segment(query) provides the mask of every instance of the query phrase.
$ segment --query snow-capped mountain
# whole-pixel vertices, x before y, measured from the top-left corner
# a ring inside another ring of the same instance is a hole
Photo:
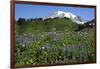
[[[83,24],[87,22],[88,21],[82,20],[80,16],[77,16],[71,13],[67,13],[62,11],[57,11],[55,12],[54,12],[50,15],[43,18],[43,20],[50,18],[52,19],[57,17],[62,18],[66,17],[71,19],[72,21],[77,23],[78,24]]]

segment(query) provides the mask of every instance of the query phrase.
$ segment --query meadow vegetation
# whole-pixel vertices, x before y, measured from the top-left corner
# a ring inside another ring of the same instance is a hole
[[[80,63],[89,62],[87,63],[94,62],[95,60],[95,48],[94,43],[95,45],[94,36],[94,29],[92,28],[85,28],[81,30],[77,31],[74,31],[78,29],[80,25],[76,23],[74,23],[71,19],[65,18],[58,18],[43,20],[41,18],[39,19],[32,19],[28,20],[22,19],[22,21],[15,21],[15,47],[16,65],[35,64],[33,65],[44,64],[65,64],[76,63]]]

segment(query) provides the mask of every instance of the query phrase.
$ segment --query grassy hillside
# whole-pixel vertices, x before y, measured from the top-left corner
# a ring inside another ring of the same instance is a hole
[[[17,24],[15,25],[17,33],[22,33],[20,34],[27,32],[49,32],[53,31],[54,33],[54,31],[59,32],[64,31],[62,32],[75,31],[73,30],[77,29],[78,25],[75,23],[74,23],[69,19],[62,19],[59,18],[55,19],[50,19],[43,21],[37,21],[33,22],[35,21],[28,23],[27,21],[26,24],[18,25]]]
[[[15,23],[15,37],[16,45],[15,43],[16,51],[15,49],[16,55],[16,65],[31,64],[50,64],[67,63],[65,64],[74,63],[93,62],[95,61],[94,46],[94,32],[93,28],[86,28],[80,31],[75,32],[75,30],[77,30],[79,26],[79,25],[73,22],[69,19],[63,18],[64,19],[58,18],[54,18],[56,19],[50,19],[43,21],[42,20],[38,21],[33,21],[29,22],[27,21],[20,25],[17,24],[19,23]]]

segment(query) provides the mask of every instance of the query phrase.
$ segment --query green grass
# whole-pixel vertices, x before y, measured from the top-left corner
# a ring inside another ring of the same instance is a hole
[[[15,40],[16,42],[15,46],[16,50],[15,49],[16,61],[16,65],[33,64],[50,64],[65,63],[67,64],[72,63],[76,63],[89,62],[93,62],[95,61],[95,57],[94,50],[95,52],[94,43],[94,33],[93,29],[89,29],[87,28],[81,31],[75,32],[76,29],[78,29],[78,25],[75,23],[74,23],[69,19],[63,19],[57,18],[59,19],[51,19],[44,21],[40,21],[29,23],[31,24],[27,23],[21,25],[15,24],[15,36],[20,36],[26,37],[25,34],[31,33],[34,37],[33,36],[34,40],[30,43],[29,43],[24,47],[17,42],[17,40]]]

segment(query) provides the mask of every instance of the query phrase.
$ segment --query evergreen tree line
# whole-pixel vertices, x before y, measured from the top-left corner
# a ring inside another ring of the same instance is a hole
[[[19,18],[17,21],[15,20],[18,24],[19,25],[21,25],[25,23],[29,23],[39,21],[44,21],[51,20],[51,18],[49,18],[44,20],[41,18],[36,18],[32,19],[34,18],[27,19],[23,18]],[[60,17],[55,17],[57,18],[52,18],[54,19],[58,19]],[[69,20],[69,18],[65,17],[63,18]]]
[[[34,18],[27,19],[23,18],[19,18],[17,21],[18,24],[21,25],[24,23],[28,23],[36,21],[42,21],[42,18],[36,18],[32,19]]]

